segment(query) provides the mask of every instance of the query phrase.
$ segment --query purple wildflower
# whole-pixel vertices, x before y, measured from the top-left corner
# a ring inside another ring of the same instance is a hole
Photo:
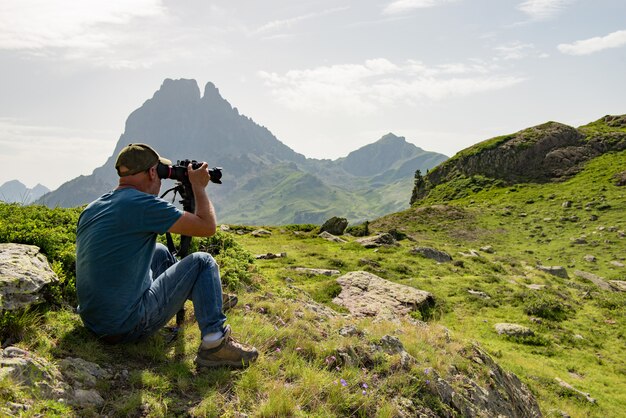
[[[344,380],[346,379],[341,378],[340,381],[342,386],[346,387],[348,385],[346,381]]]

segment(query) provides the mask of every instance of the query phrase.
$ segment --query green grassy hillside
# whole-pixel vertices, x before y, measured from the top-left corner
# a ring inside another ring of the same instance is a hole
[[[581,172],[563,183],[525,184],[504,187],[492,182],[450,182],[434,188],[420,205],[370,222],[369,231],[397,231],[407,236],[396,246],[368,250],[346,235],[346,243],[333,243],[318,237],[314,225],[265,226],[273,234],[260,238],[247,233],[254,228],[234,225],[210,240],[194,241],[198,250],[214,249],[227,287],[239,294],[240,304],[228,314],[235,336],[258,347],[261,359],[245,371],[198,370],[192,365],[199,335],[188,305],[187,322],[173,344],[160,335],[138,344],[105,346],[88,333],[73,310],[73,226],[79,211],[0,205],[0,240],[40,244],[63,279],[47,305],[23,315],[3,315],[2,339],[54,362],[71,355],[106,366],[116,377],[97,385],[106,403],[96,410],[75,407],[38,396],[36,391],[5,379],[0,380],[1,400],[32,405],[25,416],[246,416],[263,417],[302,416],[400,416],[404,409],[397,397],[411,401],[413,414],[424,406],[440,415],[461,416],[433,396],[428,389],[432,375],[449,376],[452,370],[463,372],[478,382],[490,380],[476,362],[463,354],[475,343],[484,349],[505,369],[514,372],[533,392],[545,417],[618,417],[626,407],[626,294],[601,289],[578,272],[592,273],[604,280],[626,280],[626,186],[616,186],[615,175],[626,170],[626,152],[612,152],[589,161]],[[298,271],[294,267],[326,268],[347,272],[364,269],[388,280],[432,292],[437,305],[402,322],[351,318],[332,299],[340,292],[335,278]],[[399,357],[382,352],[369,357],[362,354],[385,335],[397,336],[417,364],[404,367]],[[525,325],[535,332],[531,337],[505,337],[494,331],[496,322]],[[416,246],[432,247],[451,254],[453,261],[441,264],[410,252]],[[597,400],[593,404],[558,385],[557,377]],[[564,267],[568,277],[558,277],[541,270],[537,266]],[[251,255],[286,252],[285,258],[251,261]],[[354,325],[362,334],[343,336],[338,331]],[[359,362],[339,361],[356,353]],[[418,326],[415,319],[426,320],[429,327]],[[465,383],[456,382],[459,392]]]

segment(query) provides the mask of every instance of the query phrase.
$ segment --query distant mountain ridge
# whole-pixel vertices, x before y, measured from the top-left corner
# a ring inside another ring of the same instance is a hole
[[[13,180],[6,182],[0,186],[0,201],[8,203],[17,203],[28,204],[36,200],[50,191],[47,187],[39,184],[32,188],[28,188],[18,180]]]
[[[187,158],[207,161],[211,165],[224,167],[223,186],[210,185],[209,190],[221,223],[258,224],[321,223],[331,216],[347,217],[352,223],[375,218],[407,207],[415,169],[427,171],[448,158],[444,155],[423,150],[390,133],[377,141],[352,152],[346,157],[332,161],[311,159],[297,153],[280,141],[265,127],[258,125],[249,117],[242,115],[223,98],[213,83],[208,82],[202,95],[195,80],[176,80],[166,79],[158,91],[139,108],[132,112],[126,122],[125,129],[112,154],[102,167],[96,168],[91,175],[78,177],[64,184],[56,190],[41,197],[36,203],[51,206],[71,207],[86,204],[117,185],[117,177],[114,167],[116,156],[123,147],[132,142],[144,142],[150,144],[162,155],[174,161]]]

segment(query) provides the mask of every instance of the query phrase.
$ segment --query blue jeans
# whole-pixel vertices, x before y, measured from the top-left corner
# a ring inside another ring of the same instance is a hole
[[[157,243],[151,265],[151,270],[153,281],[151,287],[144,294],[140,303],[139,311],[143,313],[136,327],[123,338],[124,342],[133,341],[146,337],[156,332],[170,321],[184,305],[185,301],[189,299],[193,301],[195,317],[201,332],[201,336],[214,332],[222,331],[226,317],[222,311],[222,291],[219,268],[214,259],[210,254],[202,252],[193,253],[178,261],[163,244]]]

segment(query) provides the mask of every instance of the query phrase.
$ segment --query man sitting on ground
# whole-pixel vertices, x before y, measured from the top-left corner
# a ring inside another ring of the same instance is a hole
[[[79,304],[78,311],[85,325],[105,342],[114,343],[135,341],[155,333],[162,327],[182,308],[187,298],[193,301],[195,316],[201,332],[201,340],[196,359],[198,365],[211,367],[224,366],[240,367],[247,366],[258,357],[257,349],[236,342],[231,336],[230,326],[224,326],[226,318],[222,310],[222,289],[218,266],[210,254],[197,251],[178,261],[164,245],[156,243],[157,235],[167,232],[189,236],[206,237],[215,235],[217,225],[214,209],[206,191],[210,177],[207,163],[195,170],[189,164],[188,175],[195,200],[195,213],[183,211],[157,196],[162,185],[156,169],[159,163],[171,165],[170,161],[159,156],[155,150],[144,144],[130,144],[120,151],[115,166],[120,177],[118,187],[89,204],[79,217],[77,232],[76,284]]]

